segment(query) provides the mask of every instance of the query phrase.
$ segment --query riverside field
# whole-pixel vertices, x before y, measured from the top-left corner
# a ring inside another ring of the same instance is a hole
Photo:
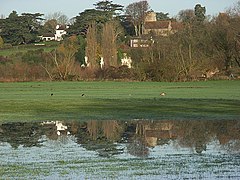
[[[0,122],[13,121],[36,121],[59,120],[122,120],[137,119],[160,120],[166,119],[171,120],[191,119],[208,120],[240,120],[240,81],[236,80],[234,81],[210,81],[188,82],[119,82],[112,81],[92,82],[28,82],[0,83],[0,100],[1,104],[0,113]],[[164,96],[160,95],[163,91],[166,95]]]

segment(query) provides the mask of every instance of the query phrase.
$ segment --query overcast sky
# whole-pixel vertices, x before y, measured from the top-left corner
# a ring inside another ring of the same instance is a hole
[[[78,14],[86,9],[94,8],[94,3],[98,2],[98,0],[0,0],[0,15],[4,15],[7,16],[14,10],[20,14],[25,12],[34,13],[38,12],[46,15],[50,13],[59,12],[59,11],[66,15],[70,18],[77,16]],[[176,15],[180,10],[187,9],[193,9],[196,4],[199,3],[203,6],[205,6],[207,11],[207,15],[217,15],[218,13],[223,11],[237,2],[239,0],[148,0],[150,6],[154,11],[159,12],[169,13],[171,17]],[[134,2],[138,2],[140,0],[113,0],[113,3],[124,5],[125,7],[129,4]]]

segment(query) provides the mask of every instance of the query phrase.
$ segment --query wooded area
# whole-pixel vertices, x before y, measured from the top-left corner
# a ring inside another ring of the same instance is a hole
[[[100,1],[94,4],[95,8],[86,10],[70,20],[64,15],[60,13],[55,13],[45,16],[40,13],[31,14],[25,13],[18,15],[15,10],[6,18],[0,19],[0,53],[16,47],[26,47],[25,51],[0,56],[0,81],[19,81],[52,80],[75,80],[98,79],[118,79],[144,81],[187,81],[212,79],[240,79],[240,1],[230,7],[224,12],[215,17],[206,16],[206,8],[198,4],[192,9],[181,10],[176,17],[168,18],[168,13],[160,12],[156,12],[156,23],[168,23],[172,26],[173,30],[165,32],[168,35],[162,35],[156,34],[155,30],[148,31],[146,35],[146,17],[153,12],[147,1],[143,0],[138,2],[132,3],[125,7],[112,1]],[[40,35],[48,33],[54,33],[56,25],[69,25],[67,33],[59,44],[50,51],[45,50],[47,42],[41,42]],[[130,57],[132,62],[132,68],[122,65],[120,60],[125,57]],[[138,47],[131,47],[130,42],[137,39]],[[28,45],[32,46],[32,49],[28,49]],[[145,42],[143,47],[140,42]]]

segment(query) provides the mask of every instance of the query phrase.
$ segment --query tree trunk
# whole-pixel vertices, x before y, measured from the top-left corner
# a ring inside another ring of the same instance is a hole
[[[240,62],[239,58],[235,57],[235,60],[239,67],[240,67]]]

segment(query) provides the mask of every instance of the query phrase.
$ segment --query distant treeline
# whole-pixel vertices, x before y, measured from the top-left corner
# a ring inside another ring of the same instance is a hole
[[[206,8],[198,4],[192,9],[183,10],[174,18],[168,17],[168,13],[156,12],[157,21],[176,22],[180,25],[174,31],[165,36],[161,36],[153,31],[149,31],[148,34],[144,33],[144,28],[145,20],[151,9],[147,1],[141,1],[129,4],[126,8],[119,4],[115,4],[111,1],[100,1],[95,4],[95,8],[86,10],[74,18],[70,20],[64,15],[60,13],[55,13],[50,16],[43,18],[43,14],[37,13],[33,14],[25,13],[19,16],[15,10],[6,19],[0,19],[0,55],[0,81],[24,81],[49,80],[78,80],[101,79],[116,79],[146,81],[181,81],[204,80],[211,78],[220,79],[239,78],[240,74],[240,1],[215,17],[210,17],[206,15]],[[9,52],[13,47],[20,46],[27,44],[34,44],[40,42],[39,36],[45,33],[54,33],[57,24],[70,24],[67,34],[62,42],[53,46],[51,50],[46,50],[45,46],[13,53]],[[121,59],[127,56],[132,59],[132,69],[121,65]],[[146,44],[144,46],[130,47],[130,41],[135,39]],[[104,65],[100,66],[101,60],[104,60]],[[7,49],[8,53],[4,54]]]

